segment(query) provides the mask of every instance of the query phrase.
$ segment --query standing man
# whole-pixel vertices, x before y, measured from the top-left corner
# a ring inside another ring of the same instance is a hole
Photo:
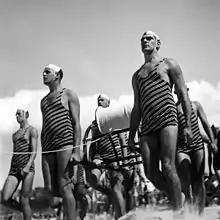
[[[182,103],[186,124],[184,131],[185,138],[189,141],[192,135],[191,124],[191,106],[182,72],[180,67],[175,60],[166,58],[161,58],[158,53],[161,44],[158,36],[153,31],[149,31],[144,33],[141,39],[141,46],[145,59],[145,63],[133,74],[132,83],[134,94],[134,104],[131,115],[130,126],[129,145],[134,147],[134,138],[141,120],[142,124],[140,138],[140,146],[146,175],[157,188],[166,192],[175,211],[180,210],[182,206],[181,185],[176,171],[175,164],[176,147],[178,127],[177,112],[175,102],[172,94],[172,90],[175,85],[178,96]],[[162,168],[161,172],[159,168],[159,160],[161,160]]]
[[[72,220],[76,219],[76,202],[72,191],[73,189],[73,182],[77,182],[77,167],[76,165],[72,168],[70,161],[80,161],[80,148],[76,147],[80,144],[81,137],[80,114],[80,104],[77,95],[69,89],[63,88],[61,83],[63,76],[63,72],[61,68],[50,63],[43,71],[43,83],[49,88],[49,92],[41,101],[41,108],[43,121],[41,137],[42,151],[42,168],[45,186],[48,190],[52,192],[54,196],[62,196],[64,205],[64,210],[68,220]],[[54,152],[48,153],[48,151],[56,151]],[[73,177],[69,174],[73,173]],[[70,181],[72,177],[74,181]]]
[[[219,183],[218,187],[220,190],[220,131],[219,127],[215,127],[215,125],[211,125],[213,126],[211,127],[214,135],[215,141],[216,139],[217,149],[214,155],[213,161],[213,165],[215,172],[217,178]]]
[[[12,200],[13,195],[16,191],[21,181],[22,184],[21,188],[20,201],[20,206],[17,205],[17,208],[23,212],[24,220],[31,220],[32,213],[31,208],[29,203],[29,199],[32,189],[33,182],[35,173],[35,166],[34,161],[36,157],[37,152],[38,138],[38,133],[36,129],[32,126],[28,124],[29,112],[22,109],[18,109],[16,113],[16,118],[18,123],[21,127],[12,135],[13,145],[13,153],[9,174],[6,180],[3,188],[2,195],[3,203],[7,205],[12,207],[12,206],[16,205],[16,201]]]
[[[187,203],[191,200],[190,186],[192,186],[192,200],[196,212],[197,210],[200,216],[203,213],[205,205],[205,193],[204,176],[205,158],[204,149],[204,145],[201,133],[199,127],[198,120],[199,118],[209,140],[210,146],[213,152],[217,152],[217,148],[212,131],[202,106],[198,101],[191,102],[192,114],[191,122],[192,126],[193,137],[189,143],[187,143],[184,136],[185,120],[181,102],[178,99],[177,103],[178,127],[177,153],[177,168],[182,185],[182,190],[185,195]]]
[[[122,216],[127,212],[131,210],[133,206],[133,195],[131,195],[134,179],[134,167],[131,166],[126,170],[126,174],[118,171],[109,170],[105,171],[109,179],[111,187],[110,188],[102,183],[100,180],[104,170],[98,168],[94,168],[89,172],[87,172],[87,177],[90,185],[95,189],[107,195],[109,200],[113,202],[114,206],[115,216],[115,220]],[[126,133],[122,133],[118,134],[111,135],[112,143],[108,136],[102,138],[97,142],[92,144],[91,149],[91,155],[94,163],[99,164],[106,159],[116,159],[115,151],[117,152],[118,157],[130,156],[129,151],[124,151],[121,146],[127,145],[127,137]],[[91,128],[92,139],[101,134],[99,130],[98,125],[95,119],[85,133],[84,140],[87,136]],[[110,104],[110,100],[108,96],[104,94],[100,94],[97,99],[98,107],[108,108]],[[133,163],[132,158],[126,162],[126,164]],[[108,165],[117,165],[116,161]],[[112,141],[115,145],[113,147]],[[116,148],[114,152],[114,147]]]

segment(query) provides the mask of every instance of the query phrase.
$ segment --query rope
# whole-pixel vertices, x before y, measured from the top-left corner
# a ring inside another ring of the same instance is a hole
[[[68,148],[55,150],[49,151],[43,151],[42,154],[46,154],[51,153],[65,151],[70,149],[74,149],[85,145],[87,144],[79,144],[81,145],[72,146]],[[38,152],[14,152],[4,151],[0,153],[1,154],[13,154],[18,155],[31,154],[35,154]],[[100,140],[102,138],[98,138],[100,139],[97,139],[93,141],[90,142],[93,143],[94,143]]]

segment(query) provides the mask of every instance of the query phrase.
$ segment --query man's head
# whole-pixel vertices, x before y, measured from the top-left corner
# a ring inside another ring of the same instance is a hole
[[[46,85],[50,85],[52,83],[56,82],[60,82],[62,80],[63,76],[63,72],[61,68],[53,64],[51,64],[47,65],[44,69],[43,74],[43,83]]]
[[[23,122],[27,121],[27,120],[29,116],[29,112],[27,110],[23,109],[17,109],[16,114],[16,119],[19,124]]]
[[[149,31],[145,32],[142,36],[141,40],[141,44],[142,52],[145,53],[150,53],[155,50],[159,51],[161,44],[161,42],[157,34],[152,31]]]
[[[219,133],[220,129],[220,128],[216,126],[213,124],[211,127],[213,134],[214,138],[216,139]]]
[[[100,106],[105,107],[103,108],[109,107],[110,103],[110,99],[107,95],[103,94],[100,94],[97,99],[98,106]]]

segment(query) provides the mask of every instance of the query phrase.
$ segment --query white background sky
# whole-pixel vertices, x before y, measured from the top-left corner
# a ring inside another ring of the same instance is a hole
[[[22,107],[28,108],[30,112],[30,122],[40,130],[41,124],[41,118],[39,104],[41,98],[48,92],[42,83],[42,71],[47,64],[54,63],[62,67],[64,71],[63,84],[77,93],[80,98],[81,106],[81,120],[83,129],[89,124],[93,117],[97,94],[101,92],[108,94],[115,103],[123,101],[132,101],[131,77],[135,70],[139,68],[144,60],[140,50],[140,39],[143,32],[149,29],[154,31],[160,36],[162,43],[160,52],[161,56],[175,58],[181,66],[185,79],[189,85],[191,98],[198,100],[202,103],[209,119],[210,123],[220,124],[220,75],[218,71],[220,44],[220,0],[196,0],[138,1],[124,0],[118,1],[92,0],[69,1],[47,0],[1,0],[0,5],[0,24],[1,28],[0,43],[0,62],[1,66],[0,95],[0,188],[8,172],[11,155],[5,153],[12,151],[11,135],[17,128],[14,114],[17,108]],[[42,185],[42,178],[40,167],[40,158],[38,155],[36,172],[35,185]]]

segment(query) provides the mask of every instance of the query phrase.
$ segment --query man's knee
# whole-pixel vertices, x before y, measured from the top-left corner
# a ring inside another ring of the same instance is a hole
[[[29,201],[29,197],[25,195],[21,194],[20,197],[20,203],[23,205],[27,204]]]
[[[67,178],[62,178],[59,182],[59,191],[62,196],[67,197],[68,197],[73,195],[72,191],[73,189],[73,185],[71,179]]]
[[[162,171],[167,175],[171,174],[171,173],[175,172],[175,164],[170,160],[172,159],[167,159],[169,158],[165,159],[162,161]]]
[[[8,194],[4,193],[2,195],[1,202],[3,203],[7,203],[9,201],[10,197]]]

